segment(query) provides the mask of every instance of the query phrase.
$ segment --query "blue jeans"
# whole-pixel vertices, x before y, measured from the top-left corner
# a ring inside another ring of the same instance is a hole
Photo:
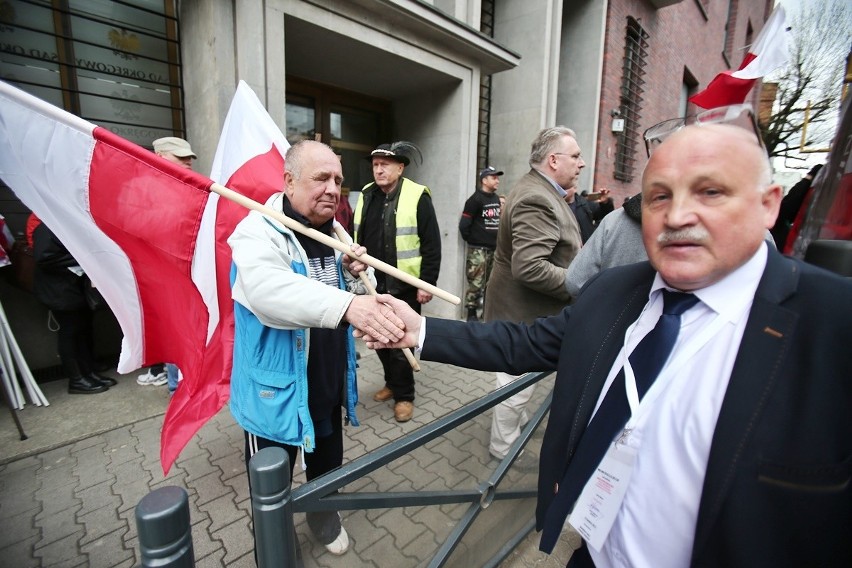
[[[178,386],[179,371],[177,366],[170,363],[166,363],[165,366],[167,374],[168,383],[168,388],[170,395],[174,393]]]

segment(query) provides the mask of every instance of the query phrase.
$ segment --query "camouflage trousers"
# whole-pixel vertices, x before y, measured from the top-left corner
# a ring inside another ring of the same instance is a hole
[[[468,287],[465,296],[465,307],[469,309],[476,309],[480,307],[480,302],[484,300],[485,287],[493,265],[494,251],[492,250],[480,247],[468,247],[468,251],[466,259],[466,275],[468,283]]]

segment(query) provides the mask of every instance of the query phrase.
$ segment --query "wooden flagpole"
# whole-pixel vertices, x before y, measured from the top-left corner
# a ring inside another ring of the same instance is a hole
[[[347,244],[311,228],[307,227],[283,214],[283,212],[277,211],[219,184],[214,182],[210,188],[213,192],[242,206],[262,213],[280,222],[291,230],[307,236],[341,252],[355,258],[373,268],[455,305],[461,304],[460,298],[422,280],[404,272],[366,253],[355,257]]]
[[[402,351],[414,372],[418,372],[421,370],[419,364],[410,349],[404,347]],[[334,225],[334,229],[340,241],[347,244],[352,244],[352,239],[340,225]],[[359,276],[366,287],[370,295],[377,296],[377,292],[368,276],[365,272],[361,272]]]

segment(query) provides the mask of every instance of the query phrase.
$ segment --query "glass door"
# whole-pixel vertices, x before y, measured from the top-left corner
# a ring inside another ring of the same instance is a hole
[[[370,163],[366,158],[378,144],[391,141],[387,137],[390,112],[390,103],[355,93],[295,78],[287,78],[286,137],[291,144],[303,139],[319,140],[331,146],[341,158],[344,177],[344,192],[354,209],[360,191],[364,185],[373,181]]]

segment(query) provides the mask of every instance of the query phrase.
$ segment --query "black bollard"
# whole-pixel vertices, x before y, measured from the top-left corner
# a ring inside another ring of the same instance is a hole
[[[269,447],[259,451],[249,460],[249,470],[255,539],[255,549],[258,568],[296,567],[296,545],[291,496],[290,464],[287,452],[281,448]]]
[[[135,512],[142,568],[193,568],[195,564],[187,493],[183,488],[168,486],[153,491],[141,499],[136,508]]]

